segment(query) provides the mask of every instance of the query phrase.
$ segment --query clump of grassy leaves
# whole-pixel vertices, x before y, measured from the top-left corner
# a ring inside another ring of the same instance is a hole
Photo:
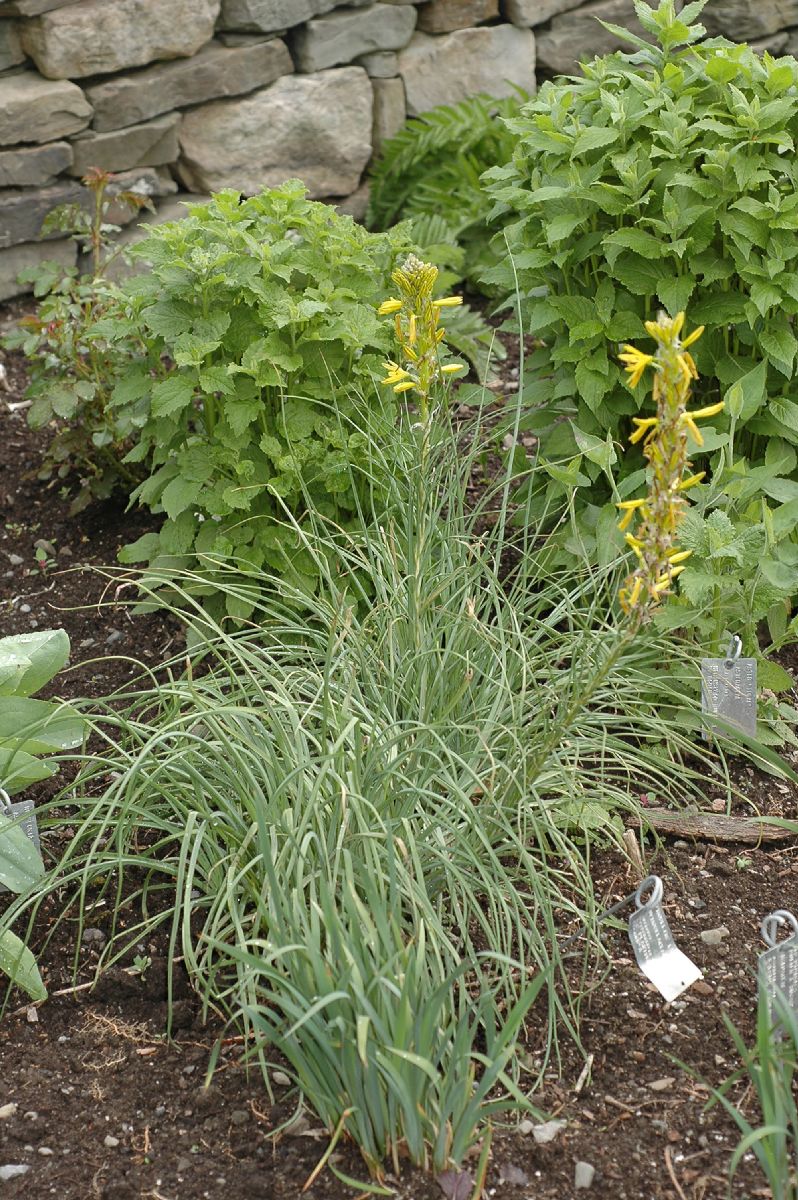
[[[208,561],[216,587],[254,612],[245,629],[215,624],[202,604],[208,577],[172,576],[194,651],[112,700],[92,721],[97,750],[44,815],[46,824],[68,826],[74,835],[45,882],[13,903],[0,924],[34,918],[39,904],[54,888],[80,928],[103,899],[110,917],[104,966],[159,929],[168,931],[171,956],[181,955],[206,1013],[218,1013],[241,1028],[268,1084],[270,1046],[282,1050],[304,1098],[335,1138],[348,1137],[360,1148],[377,1187],[388,1159],[441,1169],[460,1163],[496,1115],[528,1104],[517,1042],[522,1033],[545,1057],[563,1026],[575,1034],[577,1007],[558,945],[564,929],[596,917],[586,846],[620,834],[631,791],[685,798],[702,785],[684,762],[693,745],[676,718],[685,701],[651,683],[666,646],[650,633],[614,658],[617,569],[556,573],[540,566],[531,526],[523,521],[511,569],[507,560],[509,477],[468,510],[463,497],[485,441],[450,429],[442,418],[421,451],[416,429],[397,434],[385,521],[346,533],[316,517],[293,529],[317,564],[321,585],[312,595],[278,578],[268,593],[258,580]],[[377,446],[372,470],[386,478]]]

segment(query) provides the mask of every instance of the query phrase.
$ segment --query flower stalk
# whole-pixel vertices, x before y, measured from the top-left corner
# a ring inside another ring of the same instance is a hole
[[[619,526],[637,560],[637,567],[626,578],[618,596],[623,610],[640,624],[670,590],[691,552],[680,549],[677,542],[678,528],[688,507],[686,492],[703,478],[704,472],[690,474],[688,442],[690,435],[700,447],[704,441],[697,422],[722,412],[723,401],[691,412],[688,407],[692,384],[699,376],[688,347],[697,341],[705,327],[697,327],[687,338],[681,338],[686,316],[682,311],[672,319],[662,312],[656,321],[646,321],[646,329],[657,344],[653,355],[626,344],[619,357],[628,375],[628,385],[635,388],[649,367],[653,368],[656,415],[633,419],[635,429],[629,440],[633,444],[643,441],[643,453],[650,465],[648,495],[618,503],[622,515]]]
[[[392,387],[396,394],[413,392],[417,401],[421,425],[426,428],[430,414],[430,405],[436,389],[448,377],[464,369],[463,363],[440,364],[440,348],[446,332],[440,323],[441,309],[460,306],[462,299],[458,295],[433,300],[433,293],[439,272],[433,264],[423,262],[412,254],[391,274],[400,296],[385,300],[378,309],[379,315],[392,315],[401,361],[388,360],[383,364],[387,373],[381,384]]]

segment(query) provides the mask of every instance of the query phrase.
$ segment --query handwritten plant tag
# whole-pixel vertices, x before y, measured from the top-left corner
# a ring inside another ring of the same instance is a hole
[[[713,726],[719,732],[729,732],[724,726],[730,726],[749,736],[756,736],[757,678],[757,659],[739,657],[742,644],[738,636],[734,634],[726,658],[703,658],[700,665],[701,673],[702,711],[707,719],[708,730],[703,736],[708,737]],[[713,716],[721,720],[713,722]]]
[[[635,898],[637,909],[629,918],[629,936],[639,968],[654,985],[667,1002],[674,1000],[695,981],[703,977],[700,969],[676,946],[666,917],[662,908],[663,886],[659,876],[649,876],[639,886]],[[650,889],[652,895],[646,900],[642,899]]]
[[[761,932],[768,949],[760,955],[758,965],[758,977],[760,986],[766,997],[771,1024],[779,1036],[782,1032],[778,1013],[779,1001],[787,1004],[798,1016],[798,921],[790,911],[776,910],[764,919],[761,926]],[[779,930],[786,926],[793,931],[784,941],[777,941]]]

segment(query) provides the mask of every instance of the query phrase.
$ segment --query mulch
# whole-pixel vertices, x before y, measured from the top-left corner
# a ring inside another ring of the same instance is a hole
[[[152,962],[142,978],[112,969],[93,986],[103,927],[76,950],[72,913],[47,941],[58,913],[54,902],[41,912],[33,946],[46,943],[40,962],[51,999],[35,1008],[13,993],[0,1023],[0,1165],[26,1165],[26,1173],[0,1185],[9,1200],[55,1196],[62,1200],[199,1200],[203,1198],[296,1200],[328,1143],[311,1112],[275,1141],[273,1131],[290,1117],[297,1099],[279,1069],[272,1104],[256,1068],[248,1073],[236,1032],[203,1015],[185,979],[178,978],[173,1039],[166,1039],[166,946],[157,939],[139,948]],[[539,1145],[532,1122],[495,1130],[486,1194],[499,1200],[569,1200],[583,1195],[610,1200],[718,1200],[727,1194],[727,1167],[739,1134],[718,1106],[706,1111],[710,1088],[720,1085],[738,1064],[724,1020],[729,1017],[749,1041],[753,1038],[760,920],[775,907],[798,908],[798,839],[761,847],[666,834],[657,845],[649,836],[645,867],[663,876],[668,917],[679,946],[700,966],[704,978],[667,1005],[636,967],[624,930],[607,928],[605,966],[588,980],[580,1008],[580,1047],[564,1037],[533,1100],[545,1118],[564,1122],[553,1140]],[[16,357],[7,362],[13,391],[0,395],[0,635],[62,625],[70,634],[74,658],[50,692],[69,697],[103,696],[182,648],[180,627],[161,613],[134,617],[100,567],[115,564],[118,548],[152,526],[152,518],[112,502],[69,517],[67,497],[36,479],[43,438],[27,429],[24,410],[9,411],[24,385],[24,367]],[[736,763],[735,779],[749,803],[740,810],[795,817],[798,809],[796,789]],[[607,906],[633,890],[639,880],[618,853],[598,850],[590,858],[597,892]],[[390,1182],[399,1200],[440,1200],[445,1191],[430,1178],[409,1170]],[[542,1059],[547,1034],[537,1008],[530,1017],[520,1053],[532,1079]],[[740,1198],[770,1196],[749,1153],[730,1194]],[[355,1194],[324,1170],[304,1194],[310,1200],[342,1200]],[[341,1146],[335,1164],[348,1175],[365,1179],[365,1170],[352,1147]],[[756,1125],[756,1103],[742,1082],[732,1092]],[[221,1064],[206,1088],[205,1075],[212,1048],[222,1038]],[[590,1188],[575,1190],[577,1163],[595,1168]],[[37,540],[52,546],[51,565],[42,569],[35,558]],[[723,928],[718,944],[706,944],[700,933]],[[795,675],[798,659],[792,649],[781,660]]]

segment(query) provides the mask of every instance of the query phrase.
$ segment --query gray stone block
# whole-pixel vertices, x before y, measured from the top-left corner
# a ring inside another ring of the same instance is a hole
[[[384,142],[395,135],[404,125],[407,113],[404,82],[400,77],[392,79],[372,79],[374,99],[372,141],[374,154],[378,152]]]
[[[41,239],[41,227],[46,216],[55,208],[63,204],[72,203],[87,204],[88,199],[86,190],[76,183],[69,182],[35,191],[11,189],[0,192],[0,249],[18,244]]]
[[[376,3],[362,10],[334,12],[310,21],[299,29],[294,38],[293,49],[298,71],[314,72],[351,61],[361,55],[383,50],[397,50],[405,46],[411,37],[416,21],[416,9],[411,7],[397,7]]]
[[[10,15],[14,16],[33,17],[72,4],[80,2],[80,0],[4,0],[0,5],[0,16]]]
[[[537,33],[537,50],[538,66],[550,74],[574,74],[579,63],[629,46],[601,26],[599,19],[630,28],[642,35],[635,14],[633,0],[601,0],[601,2],[588,4],[577,10],[553,18],[548,29]]]
[[[380,51],[364,55],[355,60],[356,65],[362,66],[372,78],[392,78],[397,76],[399,72],[398,57],[394,51]]]
[[[93,129],[107,131],[142,122],[161,113],[226,96],[244,94],[272,83],[279,77],[293,72],[293,63],[285,42],[275,39],[230,49],[213,42],[191,58],[157,65],[132,74],[115,76],[87,88],[87,95],[94,108]]]
[[[584,0],[502,0],[502,14],[507,21],[523,27],[530,27],[545,23],[554,16],[578,7]]]
[[[429,0],[419,7],[418,27],[421,31],[429,33],[443,33],[471,27],[499,16],[499,0]]]
[[[234,30],[254,32],[268,32],[287,29],[330,11],[334,8],[337,0],[222,0],[219,27],[224,30]]]
[[[22,46],[34,60],[40,72],[48,78],[79,78],[144,65],[155,60],[191,56],[212,37],[221,0],[129,0],[82,0],[81,4],[67,6],[34,18],[23,25],[21,31]]]
[[[349,195],[356,188],[371,154],[372,86],[364,70],[353,66],[309,75],[284,77],[268,88],[239,100],[215,101],[185,114],[180,132],[182,154],[177,172],[187,188],[194,192],[213,192],[229,186],[250,195],[296,176],[304,181],[312,197]]]
[[[110,172],[122,171],[142,166],[153,166],[176,162],[179,152],[177,131],[180,121],[180,114],[170,114],[145,123],[110,132],[84,134],[73,142],[74,152],[73,175],[82,176],[93,166]]]
[[[55,177],[69,169],[73,161],[73,153],[71,145],[67,142],[55,142],[35,147],[15,147],[11,149],[0,151],[0,188],[38,187],[50,184]]]
[[[69,238],[63,240],[21,244],[0,250],[0,301],[5,301],[11,298],[30,293],[33,286],[29,283],[18,283],[18,276],[21,272],[36,268],[46,261],[55,261],[65,268],[74,267],[77,259],[77,244]]]
[[[416,33],[410,43],[399,55],[400,72],[405,82],[408,115],[416,115],[442,104],[451,104],[478,93],[501,97],[515,94],[514,84],[530,92],[535,89],[535,36],[531,31],[510,25],[499,25],[458,31],[437,37]]]
[[[19,37],[18,27],[16,22],[5,20],[0,20],[0,71],[7,70],[23,62],[25,57]]]
[[[11,145],[22,142],[44,143],[73,134],[85,128],[91,119],[92,110],[80,88],[71,82],[45,80],[32,70],[0,78],[0,145]]]
[[[798,25],[798,0],[744,0],[713,0],[699,18],[710,34],[723,34],[736,41],[741,42],[779,32],[791,26]]]

